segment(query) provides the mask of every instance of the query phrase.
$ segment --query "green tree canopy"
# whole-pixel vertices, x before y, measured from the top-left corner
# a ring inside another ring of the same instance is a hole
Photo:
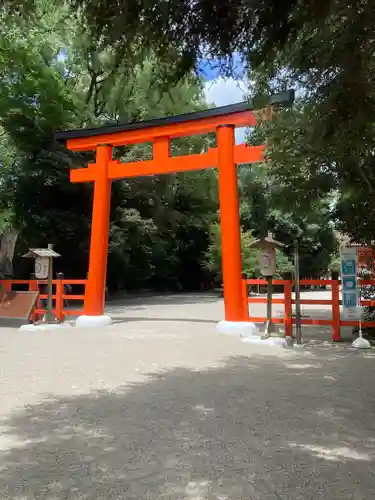
[[[87,269],[88,246],[92,203],[90,185],[72,185],[69,181],[69,169],[83,165],[92,159],[92,155],[76,155],[53,142],[53,130],[128,120],[136,121],[205,108],[202,86],[196,78],[187,76],[165,92],[161,89],[160,66],[151,52],[135,65],[119,59],[111,48],[97,48],[83,32],[67,4],[55,5],[39,0],[36,4],[36,17],[28,19],[10,16],[1,24],[0,57],[0,122],[3,132],[0,142],[3,181],[1,185],[0,200],[4,220],[9,217],[20,232],[18,251],[20,255],[28,246],[42,246],[52,242],[62,256],[56,266],[70,275],[84,276]],[[148,286],[163,287],[197,287],[207,274],[200,262],[208,244],[208,226],[216,216],[217,209],[215,173],[208,172],[179,174],[124,180],[113,184],[108,280],[112,288]],[[202,151],[211,144],[211,137],[182,138],[172,144],[172,154],[185,154]],[[115,156],[125,161],[149,158],[150,144],[115,149]],[[19,261],[18,268],[23,275],[28,263]]]
[[[305,1],[290,0],[282,2],[260,0],[245,2],[241,0],[222,1],[158,0],[94,0],[72,3],[79,8],[92,39],[101,45],[113,48],[120,58],[131,58],[152,48],[162,63],[161,75],[177,78],[194,70],[201,58],[218,57],[224,73],[231,73],[231,57],[235,51],[242,56],[250,72],[251,94],[269,92],[295,86],[301,98],[300,104],[279,122],[279,131],[268,138],[268,150],[279,159],[278,151],[283,153],[283,167],[286,167],[286,155],[291,166],[284,177],[302,195],[295,199],[312,199],[324,191],[324,195],[333,188],[337,190],[337,220],[342,229],[362,241],[368,241],[375,228],[367,220],[373,220],[375,181],[373,177],[373,119],[375,103],[374,86],[374,45],[375,11],[371,0]],[[289,129],[284,139],[285,125]]]
[[[241,181],[241,218],[244,234],[259,235],[269,229],[291,249],[294,238],[303,236],[310,261],[314,263],[313,275],[323,268],[322,248],[328,252],[331,244],[331,206],[325,196],[340,185],[348,168],[347,154],[338,154],[339,139],[327,134],[327,127],[336,108],[326,118],[323,112],[332,97],[323,85],[333,86],[337,80],[329,73],[323,83],[324,66],[304,65],[303,53],[308,50],[300,40],[314,26],[309,39],[313,45],[326,28],[322,20],[338,14],[337,5],[328,10],[315,3],[310,6],[317,12],[308,14],[296,1],[282,4],[259,2],[253,7],[235,0],[224,5],[218,2],[154,2],[135,0],[126,3],[96,0],[82,4],[82,10],[73,2],[52,3],[45,0],[33,0],[25,15],[3,8],[0,31],[0,125],[4,133],[0,141],[4,168],[0,204],[6,219],[11,218],[21,233],[20,246],[54,242],[62,255],[61,268],[80,276],[86,271],[91,204],[91,187],[69,184],[68,170],[91,161],[92,155],[74,155],[52,142],[52,130],[130,120],[134,121],[206,108],[200,81],[190,72],[203,55],[224,56],[224,64],[235,50],[239,50],[252,68],[252,93],[283,89],[292,82],[298,83],[303,99],[294,109],[278,113],[276,119],[258,129],[251,140],[266,142],[269,159],[256,175],[249,168]],[[196,286],[206,273],[202,260],[209,244],[209,229],[217,220],[216,174],[209,171],[202,173],[177,174],[119,181],[113,185],[111,234],[108,273],[112,287],[136,286],[179,287]],[[173,141],[172,154],[200,152],[213,143],[208,136]],[[150,157],[150,144],[116,149],[115,156],[125,161]],[[344,127],[349,142],[354,140],[354,132]],[[174,77],[167,90],[165,83],[167,75]],[[338,215],[338,194],[335,200]]]
[[[336,249],[336,242],[332,224],[330,220],[332,216],[329,199],[322,199],[318,202],[303,205],[296,208],[297,203],[293,189],[285,189],[275,178],[274,173],[268,163],[252,166],[244,166],[239,169],[240,202],[240,211],[241,223],[243,230],[247,231],[251,230],[255,237],[264,237],[268,232],[272,232],[277,240],[285,244],[285,253],[292,261],[295,241],[298,240],[300,249],[300,265],[301,275],[308,277],[319,277],[328,270],[332,252]]]

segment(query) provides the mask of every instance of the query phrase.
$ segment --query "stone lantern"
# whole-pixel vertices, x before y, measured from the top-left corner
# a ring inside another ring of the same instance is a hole
[[[36,279],[47,280],[47,312],[45,317],[46,323],[55,323],[55,318],[53,312],[53,259],[61,255],[53,250],[53,245],[48,243],[48,248],[32,248],[22,257],[35,259],[35,275]]]
[[[270,231],[266,237],[255,240],[251,246],[259,250],[259,265],[261,274],[267,279],[267,317],[265,327],[264,337],[270,337],[272,333],[277,333],[277,326],[272,322],[272,296],[273,290],[272,279],[276,272],[276,248],[286,247],[283,243],[276,241],[273,237],[273,235]]]

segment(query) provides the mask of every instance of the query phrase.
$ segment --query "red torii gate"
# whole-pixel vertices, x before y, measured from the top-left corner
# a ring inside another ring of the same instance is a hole
[[[104,314],[104,308],[110,215],[111,181],[117,179],[219,167],[219,186],[220,218],[222,238],[222,261],[225,313],[225,321],[230,322],[245,322],[242,293],[242,267],[238,194],[236,165],[263,161],[263,146],[251,147],[244,145],[235,146],[234,131],[236,127],[255,126],[256,118],[252,111],[255,107],[250,103],[245,102],[177,116],[163,118],[142,122],[85,129],[56,132],[54,137],[60,141],[64,141],[69,150],[79,152],[91,150],[96,151],[96,162],[86,168],[72,169],[70,173],[71,182],[94,182],[94,194],[88,278],[84,302],[84,315],[77,319],[77,324],[109,324],[112,320]],[[172,138],[199,134],[216,132],[217,140],[217,148],[209,149],[207,153],[171,157],[170,152],[170,142]],[[134,144],[145,142],[153,142],[153,160],[123,163],[112,158],[113,147]],[[290,103],[293,99],[293,90],[271,96],[267,102],[267,106]]]

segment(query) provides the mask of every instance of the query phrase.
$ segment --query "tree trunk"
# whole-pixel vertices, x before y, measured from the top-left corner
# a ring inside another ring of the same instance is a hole
[[[13,276],[13,260],[16,242],[17,241],[18,233],[14,228],[10,228],[5,230],[1,236],[0,251],[0,274],[3,276]]]

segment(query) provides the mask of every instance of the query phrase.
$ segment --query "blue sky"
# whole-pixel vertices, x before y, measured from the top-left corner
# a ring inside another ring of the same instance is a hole
[[[230,78],[225,78],[221,76],[218,66],[218,60],[209,61],[204,59],[198,66],[198,73],[202,76],[205,81],[205,96],[207,101],[218,106],[222,106],[242,101],[245,99],[244,94],[248,91],[248,86],[245,67],[239,54],[233,54],[233,70],[234,75]],[[236,129],[236,143],[244,143],[245,129]]]
[[[220,59],[216,58],[210,59],[203,59],[198,65],[198,73],[205,79],[209,81],[214,80],[220,77],[220,70],[219,63],[232,63],[232,68],[233,78],[239,80],[243,79],[246,73],[246,69],[245,64],[242,57],[239,53],[234,53],[230,59]]]

